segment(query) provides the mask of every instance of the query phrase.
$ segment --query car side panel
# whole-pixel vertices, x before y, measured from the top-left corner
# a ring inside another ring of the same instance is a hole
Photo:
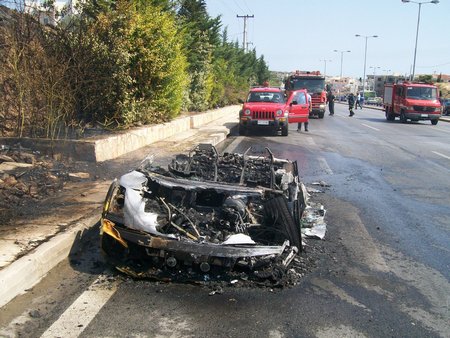
[[[289,123],[308,122],[309,118],[310,106],[307,101],[308,99],[306,93],[307,92],[303,90],[299,90],[291,93],[290,97],[289,97],[287,102],[289,109]]]

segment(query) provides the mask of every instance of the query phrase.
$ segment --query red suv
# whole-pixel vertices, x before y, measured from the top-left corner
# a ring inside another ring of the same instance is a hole
[[[267,129],[277,132],[281,130],[282,136],[288,136],[288,123],[299,122],[307,122],[311,106],[305,89],[293,91],[286,102],[284,91],[279,88],[263,87],[261,88],[255,88],[251,89],[239,115],[239,135],[246,135],[248,130]]]

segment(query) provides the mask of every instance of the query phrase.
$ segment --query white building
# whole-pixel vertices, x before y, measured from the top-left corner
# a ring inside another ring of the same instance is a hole
[[[45,5],[46,1],[42,0],[24,0],[24,10],[35,16],[37,16],[42,24],[55,26],[65,18],[77,13],[76,12],[76,8],[77,0],[55,0],[51,7]]]

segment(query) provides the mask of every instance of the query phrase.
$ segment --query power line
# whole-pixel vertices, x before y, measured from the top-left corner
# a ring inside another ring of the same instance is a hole
[[[446,63],[441,64],[430,66],[417,66],[417,68],[431,68],[443,66],[450,64],[450,62],[448,62]]]
[[[221,0],[221,2],[226,8],[230,13],[234,14],[236,12],[230,8],[225,0]]]
[[[236,5],[241,11],[242,12],[246,12],[241,8],[243,7],[239,7],[241,6],[235,1],[237,0],[233,0]]]
[[[247,8],[249,12],[253,12],[252,11],[247,4],[245,0],[241,0],[244,4],[246,8]]]

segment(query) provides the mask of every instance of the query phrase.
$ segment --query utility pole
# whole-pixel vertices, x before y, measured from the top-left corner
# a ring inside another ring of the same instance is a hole
[[[244,16],[237,15],[237,18],[243,18],[244,20],[243,40],[243,48],[246,53],[248,49],[247,40],[247,19],[252,18],[254,18],[254,15],[242,15]]]
[[[246,51],[248,51],[249,47],[249,45],[253,45],[253,42],[246,42]]]

